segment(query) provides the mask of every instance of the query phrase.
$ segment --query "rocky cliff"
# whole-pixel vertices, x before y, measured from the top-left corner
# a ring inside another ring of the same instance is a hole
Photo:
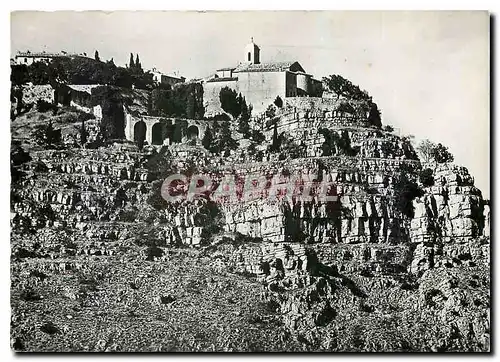
[[[258,146],[264,151],[259,160],[241,146],[223,156],[211,154],[200,145],[178,145],[168,150],[150,147],[140,150],[130,142],[92,148],[70,146],[50,150],[34,147],[25,136],[22,146],[30,151],[30,159],[12,166],[23,175],[12,184],[12,240],[14,299],[28,290],[39,288],[25,268],[49,275],[83,270],[87,264],[130,257],[160,265],[173,261],[173,252],[190,245],[213,273],[230,273],[260,284],[260,297],[285,326],[285,334],[294,340],[296,350],[369,351],[411,350],[454,351],[484,351],[489,349],[489,276],[490,220],[489,207],[466,169],[450,163],[421,164],[409,140],[370,124],[367,112],[360,106],[352,113],[339,110],[339,101],[312,98],[307,100],[292,99],[272,116],[253,119],[251,126],[263,133],[265,140]],[[216,179],[225,174],[254,178],[264,175],[300,176],[307,186],[324,180],[332,184],[337,201],[272,200],[264,195],[253,201],[216,204],[200,199],[172,205],[160,197],[161,181],[172,172],[212,174]],[[13,326],[13,339],[27,345],[37,334],[29,334],[18,320]],[[418,175],[425,167],[432,170],[433,185],[424,185]],[[14,313],[23,308],[24,301],[14,305]],[[273,149],[278,135],[282,146]],[[107,296],[90,292],[97,299]]]

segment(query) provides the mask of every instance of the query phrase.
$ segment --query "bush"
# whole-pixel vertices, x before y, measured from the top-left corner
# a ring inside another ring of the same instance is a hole
[[[454,161],[454,156],[449,152],[447,147],[439,143],[432,151],[432,156],[437,163],[441,163],[452,162]]]
[[[388,132],[393,132],[394,130],[394,128],[390,125],[386,125],[384,128],[385,131]]]
[[[352,105],[346,102],[342,102],[337,109],[340,112],[352,114],[355,114],[355,110]]]
[[[274,103],[278,108],[282,108],[283,106],[283,101],[280,96],[277,96],[274,102]]]
[[[414,213],[413,200],[417,197],[423,196],[424,193],[413,180],[410,179],[409,172],[403,167],[395,184],[395,195],[396,207],[401,213],[409,218],[414,218]]]
[[[238,146],[238,142],[234,139],[232,137],[230,126],[230,122],[227,115],[221,115],[215,117],[212,124],[212,128],[207,130],[204,137],[202,141],[203,146],[208,150],[213,153],[218,154],[228,154],[231,150],[235,150]]]
[[[329,156],[333,155],[340,154],[348,156],[355,156],[359,151],[359,147],[353,148],[351,144],[348,132],[344,130],[342,131],[340,136],[334,131],[324,128],[320,128],[319,132],[326,139],[322,146],[323,156]]]
[[[251,135],[251,139],[256,143],[260,145],[261,144],[265,141],[265,137],[263,133],[257,130],[252,130]]]
[[[47,125],[38,126],[33,133],[33,138],[37,144],[46,148],[56,148],[61,142],[61,129],[56,129],[52,126],[52,122],[48,122],[50,123]]]
[[[433,173],[432,169],[428,168],[427,168],[419,172],[419,179],[423,186],[433,186],[434,184],[434,180]]]
[[[36,104],[36,108],[38,112],[44,113],[46,112],[54,109],[54,105],[51,103],[41,99],[39,99]]]
[[[268,118],[274,118],[276,115],[276,110],[275,106],[271,104],[272,105],[269,105],[265,112],[265,116]]]

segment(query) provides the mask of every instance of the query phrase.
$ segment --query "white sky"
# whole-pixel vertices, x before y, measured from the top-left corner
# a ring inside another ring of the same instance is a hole
[[[219,67],[234,65],[243,57],[243,50],[252,35],[261,49],[261,61],[278,60],[298,60],[307,71],[319,79],[329,74],[341,74],[370,93],[381,109],[384,124],[391,124],[400,129],[401,134],[414,134],[417,140],[425,138],[448,145],[457,162],[469,168],[484,196],[489,198],[489,155],[490,149],[489,116],[489,15],[485,12],[327,12],[304,11],[288,12],[129,12],[18,12],[11,15],[11,57],[17,50],[85,52],[92,56],[97,48],[102,59],[106,60],[113,57],[118,66],[128,62],[130,52],[138,53],[144,69],[155,67],[165,72],[177,72],[188,78],[206,76]]]

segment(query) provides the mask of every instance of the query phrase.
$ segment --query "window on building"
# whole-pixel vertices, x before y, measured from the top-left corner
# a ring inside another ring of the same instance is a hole
[[[248,52],[248,61],[251,61],[251,52]]]

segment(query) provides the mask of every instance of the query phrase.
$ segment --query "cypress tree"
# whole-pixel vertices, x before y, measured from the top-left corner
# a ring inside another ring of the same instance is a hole
[[[135,68],[135,64],[134,62],[133,55],[131,52],[130,55],[129,68]]]
[[[135,66],[137,69],[141,69],[141,65],[138,54],[136,54],[136,57]]]
[[[202,144],[207,150],[211,151],[213,146],[213,136],[211,131],[210,128],[207,128],[204,136],[202,140]]]

